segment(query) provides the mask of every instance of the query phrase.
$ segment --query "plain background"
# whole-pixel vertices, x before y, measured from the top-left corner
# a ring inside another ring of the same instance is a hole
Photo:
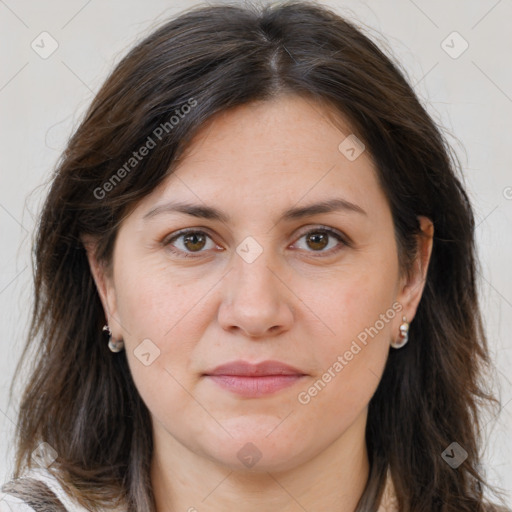
[[[501,414],[486,416],[484,466],[491,482],[512,491],[512,371],[512,269],[512,158],[510,136],[512,132],[512,71],[510,55],[512,48],[512,3],[508,0],[379,0],[358,1],[332,0],[323,2],[354,21],[388,53],[401,63],[421,100],[445,134],[461,160],[478,225],[476,233],[481,266],[480,277],[482,306],[487,326],[492,357],[496,364],[496,392],[502,403]],[[31,278],[30,246],[36,217],[52,171],[70,135],[107,74],[133,44],[176,13],[199,2],[151,0],[141,1],[59,0],[0,0],[0,39],[1,43],[0,92],[1,133],[0,142],[0,330],[1,334],[0,385],[0,478],[5,481],[13,467],[13,434],[16,421],[16,403],[8,403],[8,388],[25,339],[31,300]],[[51,50],[51,39],[41,32],[48,32],[58,45],[53,54],[43,59],[31,46],[32,42]]]

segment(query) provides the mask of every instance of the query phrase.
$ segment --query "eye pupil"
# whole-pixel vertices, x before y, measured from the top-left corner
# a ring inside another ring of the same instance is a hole
[[[307,240],[308,238],[308,244],[311,240],[313,244],[320,244],[320,247],[311,247],[314,249],[323,249],[328,243],[328,236],[326,233],[316,232],[315,233],[308,235]]]
[[[205,232],[199,231],[193,231],[191,230],[177,235],[168,242],[164,242],[164,245],[173,246],[173,241],[179,239],[183,245],[184,249],[175,248],[175,250],[170,248],[171,252],[177,253],[181,256],[190,256],[194,253],[206,254],[207,252],[203,250],[209,237]],[[321,229],[317,230],[311,230],[300,238],[306,238],[306,245],[314,252],[320,252],[323,254],[331,254],[335,251],[325,252],[324,250],[329,244],[331,236],[342,243],[339,245],[347,245],[339,235],[331,230],[327,229]]]
[[[190,234],[184,235],[184,244],[187,248],[193,252],[200,250],[204,247],[205,237],[204,235],[196,233],[192,233]],[[192,244],[195,245],[198,243],[197,240],[201,240],[199,243],[200,247],[190,247],[189,242],[192,241]]]

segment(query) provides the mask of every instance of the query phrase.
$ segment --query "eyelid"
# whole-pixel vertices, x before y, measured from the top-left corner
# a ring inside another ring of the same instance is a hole
[[[199,226],[198,227],[186,228],[181,229],[170,234],[164,237],[161,242],[162,244],[167,245],[170,241],[175,239],[182,235],[185,235],[190,233],[194,233],[198,232],[206,234],[211,238],[213,238],[209,229],[205,227]]]
[[[315,225],[310,225],[306,226],[295,235],[295,240],[292,245],[296,243],[301,238],[306,234],[318,231],[319,232],[323,231],[337,239],[343,245],[350,247],[353,245],[352,240],[342,232],[332,227],[324,225],[319,224]],[[166,248],[173,245],[170,243],[184,235],[192,233],[201,233],[207,236],[217,245],[209,229],[204,227],[200,227],[185,228],[172,233],[168,236],[164,237],[160,243]],[[186,252],[173,247],[170,251],[183,257],[199,257],[203,253],[208,251]],[[316,251],[319,258],[320,257],[336,254],[340,249],[340,247],[325,251]],[[315,256],[315,251],[305,251],[314,256]]]
[[[304,230],[300,231],[298,235],[295,235],[299,238],[308,233],[316,231],[325,231],[332,235],[336,235],[343,243],[352,248],[353,243],[351,239],[344,233],[330,226],[318,224],[312,227],[309,225],[304,228]]]
[[[184,235],[192,233],[202,233],[206,235],[217,245],[209,229],[204,227],[198,226],[200,227],[187,228],[181,229],[170,234],[162,239],[160,243],[164,248],[168,248],[172,253],[177,254],[182,257],[187,257],[191,258],[198,257],[203,253],[207,251],[198,251],[197,256],[192,252],[186,252],[176,248],[172,246],[171,242],[179,238]]]

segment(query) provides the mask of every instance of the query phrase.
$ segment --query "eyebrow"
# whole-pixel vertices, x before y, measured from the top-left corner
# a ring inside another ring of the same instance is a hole
[[[364,215],[368,215],[360,206],[341,198],[334,198],[301,207],[294,207],[283,212],[281,216],[281,220],[290,221],[318,214],[339,211],[355,212]],[[226,223],[230,222],[230,216],[215,207],[199,205],[181,202],[170,202],[158,206],[150,210],[143,216],[143,220],[147,220],[163,213],[183,213],[194,217],[220,221]]]

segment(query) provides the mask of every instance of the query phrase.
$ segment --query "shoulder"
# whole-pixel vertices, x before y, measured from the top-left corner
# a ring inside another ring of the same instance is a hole
[[[377,512],[393,512],[398,511],[398,506],[395,489],[392,479],[391,474],[389,468],[387,471],[384,489],[382,495]]]
[[[35,510],[31,507],[24,501],[20,498],[18,498],[0,491],[0,512],[35,512]]]
[[[3,484],[0,489],[0,512],[41,512],[51,510],[54,512],[89,512],[85,508],[81,506],[69,497],[64,491],[58,481],[52,473],[46,469],[40,468],[33,468],[24,472],[19,478],[8,481]]]
[[[508,508],[501,505],[488,504],[484,507],[485,512],[512,512],[512,508]]]
[[[76,501],[76,499],[67,493],[53,473],[46,468],[37,467],[28,469],[18,478],[6,482],[0,486],[0,512],[91,512]],[[117,508],[109,508],[107,512],[126,512],[128,507],[125,503]]]

